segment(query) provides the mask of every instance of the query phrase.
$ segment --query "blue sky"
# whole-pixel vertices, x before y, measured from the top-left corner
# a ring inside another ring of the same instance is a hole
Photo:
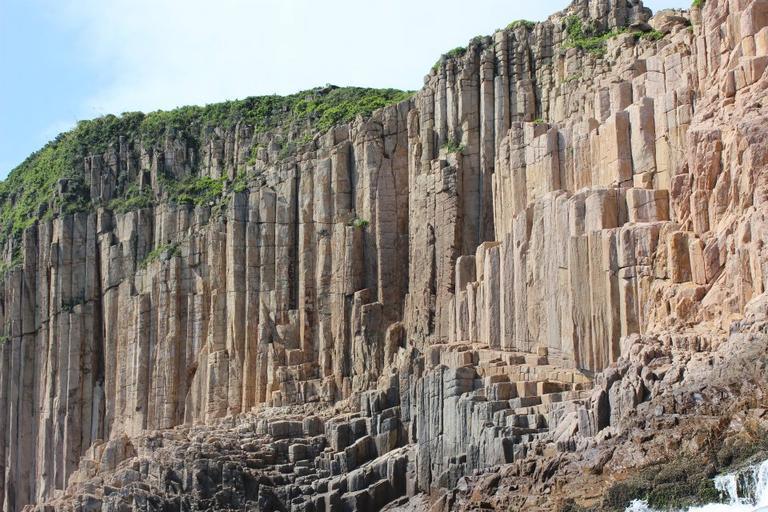
[[[260,94],[285,94],[325,84],[418,89],[423,77],[440,54],[480,34],[488,34],[517,18],[540,20],[567,5],[570,0],[481,0],[469,3],[464,0],[388,0],[384,1],[330,0],[0,0],[0,179],[38,148],[81,119],[125,111],[166,109],[186,104],[202,104]],[[645,4],[655,10],[666,7],[686,7],[691,0],[646,0]]]

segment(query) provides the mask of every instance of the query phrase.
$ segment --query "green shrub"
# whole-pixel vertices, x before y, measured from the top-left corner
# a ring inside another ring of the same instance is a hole
[[[332,85],[325,93],[319,93],[305,94],[303,98],[294,98],[294,103],[291,109],[292,116],[299,121],[306,121],[311,123],[313,127],[312,133],[325,132],[334,125],[350,122],[359,116],[368,117],[376,110],[385,106],[407,100],[413,96],[413,92],[387,89],[339,88]]]
[[[661,39],[665,36],[663,33],[657,30],[651,30],[649,31],[635,31],[633,34],[639,39],[644,39],[652,41],[656,41]]]
[[[9,342],[10,341],[10,337],[6,335],[0,335],[0,346],[2,346],[4,344]]]
[[[292,155],[296,153],[297,146],[295,142],[291,141],[288,141],[283,143],[278,152],[277,159],[281,161],[288,159]]]
[[[368,220],[363,219],[359,218],[355,218],[352,222],[352,226],[358,229],[364,229],[368,227],[370,223]]]
[[[151,263],[161,260],[167,261],[173,258],[181,255],[180,246],[178,242],[173,243],[169,242],[160,245],[154,249],[141,261],[140,266],[142,269],[146,269]]]
[[[693,0],[692,3],[692,7],[701,9],[702,8],[704,7],[705,3],[706,0]]]
[[[213,178],[206,176],[190,176],[181,180],[175,181],[167,177],[163,177],[162,182],[169,201],[174,204],[182,204],[198,206],[208,205],[213,206],[221,200],[223,195],[226,178]]]
[[[448,140],[440,147],[448,153],[463,153],[465,148],[460,141]]]
[[[596,56],[600,57],[605,54],[607,40],[627,31],[625,28],[615,28],[606,32],[598,31],[592,22],[584,22],[578,15],[569,15],[565,20],[565,30],[566,36],[563,45],[564,48],[577,48],[588,52]]]
[[[251,149],[249,155],[249,156],[246,162],[246,165],[251,166],[255,166],[258,160],[258,153],[261,148],[261,145],[257,144],[255,144]]]
[[[237,193],[241,193],[247,190],[249,185],[247,171],[241,170],[236,176],[232,184],[232,190]]]
[[[137,185],[132,184],[122,196],[117,197],[109,202],[108,207],[117,213],[125,213],[151,207],[153,204],[152,194],[147,190],[140,190]]]
[[[457,47],[453,49],[442,55],[440,59],[433,65],[432,70],[436,72],[440,67],[444,60],[449,59],[454,59],[458,58],[462,56],[466,53],[467,49],[466,47]]]
[[[507,25],[506,30],[515,30],[522,27],[528,30],[532,30],[536,26],[535,22],[523,19],[519,19],[514,21]]]
[[[546,121],[544,119],[540,118],[537,118],[533,120],[533,124],[536,125],[542,125],[546,124]]]
[[[467,49],[466,47],[456,47],[445,54],[446,57],[451,58],[457,58],[462,56],[466,53]]]

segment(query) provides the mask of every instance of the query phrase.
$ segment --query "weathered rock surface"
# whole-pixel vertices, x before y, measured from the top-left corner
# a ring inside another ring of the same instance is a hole
[[[736,349],[757,355],[767,336],[756,309],[765,308],[768,280],[768,132],[764,99],[768,85],[768,3],[762,0],[707,0],[703,9],[650,16],[639,1],[580,0],[532,29],[521,25],[473,41],[463,56],[442,60],[413,99],[326,132],[283,161],[246,126],[217,132],[199,149],[169,136],[160,150],[125,143],[83,162],[91,195],[109,199],[117,183],[136,181],[162,188],[158,173],[235,177],[245,165],[252,177],[246,190],[228,192],[226,209],[165,205],[122,214],[105,209],[41,222],[24,232],[21,267],[7,273],[0,285],[0,316],[8,340],[0,344],[0,484],[4,510],[285,510],[300,511],[422,509],[428,506],[466,508],[488,501],[494,507],[555,507],[545,488],[564,493],[584,459],[601,469],[621,459],[622,469],[639,467],[659,454],[633,453],[628,421],[658,417],[653,429],[677,428],[664,404],[660,415],[647,406],[696,386],[705,398],[737,366]],[[650,25],[666,35],[657,40],[626,31],[608,39],[604,56],[564,44],[570,14],[603,29]],[[705,406],[690,400],[677,405],[679,414],[703,414]],[[532,489],[544,496],[534,504],[516,500]]]

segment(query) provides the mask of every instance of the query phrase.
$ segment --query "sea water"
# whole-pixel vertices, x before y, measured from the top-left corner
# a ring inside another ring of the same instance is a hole
[[[740,472],[718,476],[714,480],[715,487],[721,494],[723,503],[715,503],[689,508],[686,512],[768,512],[768,459],[760,464]],[[654,512],[646,502],[638,500],[633,502],[626,510],[626,512]]]

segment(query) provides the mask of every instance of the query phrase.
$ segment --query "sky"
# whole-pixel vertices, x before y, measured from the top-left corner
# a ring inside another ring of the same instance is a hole
[[[31,153],[79,121],[110,113],[167,109],[188,104],[204,104],[256,95],[290,93],[326,84],[419,89],[426,74],[441,54],[457,46],[464,46],[475,35],[488,34],[516,19],[540,20],[567,6],[569,0],[314,0],[0,0],[0,180]],[[667,7],[687,7],[691,0],[645,0],[645,5],[655,10]]]

